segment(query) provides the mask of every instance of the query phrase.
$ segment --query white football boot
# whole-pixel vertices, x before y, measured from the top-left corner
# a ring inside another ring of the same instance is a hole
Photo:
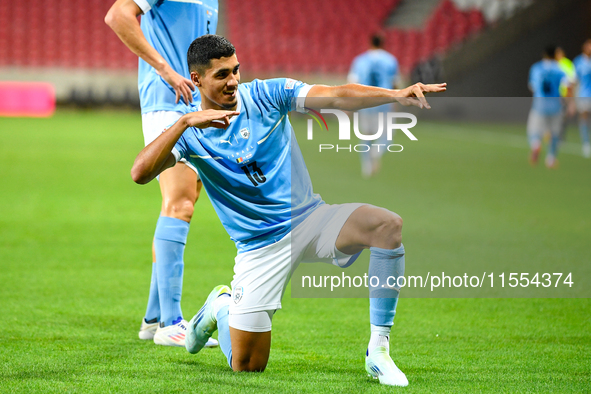
[[[390,356],[387,348],[383,346],[379,346],[374,348],[369,356],[366,356],[365,368],[369,375],[375,379],[379,379],[380,384],[399,386],[403,387],[408,385],[408,381],[405,375],[394,363]]]
[[[188,322],[183,319],[182,321],[174,325],[164,327],[158,326],[153,338],[155,344],[167,346],[185,347],[185,342]],[[203,347],[217,347],[218,343],[216,339],[210,338]]]
[[[159,325],[159,322],[149,323],[146,322],[144,318],[142,318],[142,321],[139,333],[138,334],[139,338],[143,340],[152,340],[157,329]]]
[[[217,329],[217,320],[214,314],[214,301],[221,295],[225,293],[229,295],[231,294],[231,290],[228,286],[220,285],[214,288],[210,293],[204,305],[192,319],[188,324],[187,336],[186,338],[185,347],[189,353],[196,354],[212,340],[211,336]]]

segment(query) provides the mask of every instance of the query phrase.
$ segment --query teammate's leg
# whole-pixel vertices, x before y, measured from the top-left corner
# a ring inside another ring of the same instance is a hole
[[[542,123],[541,116],[536,112],[532,109],[529,114],[527,124],[527,132],[528,140],[530,147],[530,156],[529,160],[531,165],[536,165],[538,160],[539,154],[541,150],[542,136]]]
[[[548,168],[554,168],[558,166],[557,158],[558,150],[560,142],[560,134],[562,119],[562,114],[559,114],[551,116],[546,116],[547,124],[550,130],[550,135],[551,137],[545,163]]]
[[[231,358],[232,368],[234,371],[253,372],[262,372],[266,367],[269,358],[271,342],[271,331],[261,332],[251,332],[240,330],[229,326],[231,341],[232,354]]]
[[[155,252],[153,243],[152,245],[152,272],[150,284],[149,296],[145,316],[142,321],[141,327],[139,333],[139,338],[145,340],[152,340],[157,329],[160,319],[160,306],[158,290],[157,271]]]
[[[184,267],[183,256],[190,222],[194,209],[194,205],[198,198],[201,184],[194,169],[182,163],[177,165],[163,172],[159,177],[162,200],[161,214],[156,226],[153,247],[153,265],[151,286],[147,309],[140,333],[141,338],[145,322],[159,321],[160,326],[154,334],[154,342],[160,344],[182,346],[184,342],[184,327],[180,305],[182,288],[182,280]],[[158,111],[141,115],[145,144],[149,144],[168,126],[176,121],[182,114],[169,111]],[[180,327],[166,330],[160,329],[178,324]]]
[[[591,157],[591,142],[589,134],[589,111],[582,111],[579,115],[579,126],[581,141],[583,145],[583,156],[587,158]]]
[[[160,186],[162,194],[162,211],[156,227],[154,242],[157,272],[159,300],[161,312],[160,326],[155,334],[154,340],[155,344],[178,346],[184,346],[186,325],[184,321],[181,306],[182,285],[184,266],[183,256],[195,202],[198,198],[201,185],[194,170],[183,163],[179,163],[173,167],[163,172],[160,176]]]

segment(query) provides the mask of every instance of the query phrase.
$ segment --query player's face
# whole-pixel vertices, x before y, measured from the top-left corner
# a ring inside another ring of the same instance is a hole
[[[200,88],[200,92],[202,96],[202,108],[207,109],[235,109],[237,104],[238,85],[240,81],[239,63],[235,54],[230,57],[223,57],[219,59],[212,59],[210,67],[205,71],[205,75],[200,76],[197,86]]]
[[[591,40],[588,40],[584,43],[583,48],[583,53],[585,53],[585,55],[590,56],[591,54]]]

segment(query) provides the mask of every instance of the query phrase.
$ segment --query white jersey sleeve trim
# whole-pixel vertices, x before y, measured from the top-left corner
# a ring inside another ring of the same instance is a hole
[[[175,158],[175,160],[177,163],[179,162],[181,158],[181,154],[180,153],[177,149],[173,147],[172,151],[171,152]]]
[[[307,95],[311,89],[314,85],[306,85],[300,89],[298,93],[298,95],[296,99],[296,111],[302,113],[306,113],[305,106],[305,100]]]
[[[151,5],[146,1],[148,0],[133,0],[140,8],[142,10],[143,14],[145,14],[151,10]]]

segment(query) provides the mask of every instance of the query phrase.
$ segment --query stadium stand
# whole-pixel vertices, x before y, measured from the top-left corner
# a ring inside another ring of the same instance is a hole
[[[384,29],[384,23],[403,0],[352,0],[345,2],[337,0],[302,0],[296,3],[292,2],[264,0],[226,0],[227,20],[230,36],[238,49],[244,64],[253,72],[346,73],[353,57],[366,47],[368,35]],[[102,21],[112,2],[111,0],[55,0],[50,7],[44,7],[45,2],[41,0],[0,2],[0,66],[27,67],[47,67],[136,70],[138,60],[117,38]],[[404,30],[395,28],[386,30],[388,49],[400,58],[403,72],[408,72],[414,64],[429,57],[436,51],[444,51],[451,45],[462,40],[485,25],[484,17],[477,7],[478,0],[441,0],[422,29]]]
[[[228,0],[227,13],[230,37],[236,46],[247,69],[255,74],[259,72],[273,73],[279,71],[320,72],[345,73],[354,57],[366,47],[369,35],[378,31],[384,31],[387,37],[386,49],[398,56],[403,73],[408,73],[414,65],[440,51],[444,51],[451,45],[459,42],[486,26],[485,20],[479,9],[464,5],[466,10],[462,11],[450,0],[440,1],[422,29],[383,28],[386,20],[394,12],[402,0],[352,0],[345,3],[335,0],[303,0],[299,2],[277,2],[266,0],[252,0],[248,2]],[[284,18],[286,23],[277,23],[279,18]]]
[[[302,0],[298,2],[263,0],[219,0],[223,29],[239,50],[244,78],[313,74],[344,79],[353,58],[367,48],[369,35],[381,31],[386,37],[386,49],[398,57],[403,75],[410,76],[417,65],[430,63],[433,70],[434,60],[443,57],[489,26],[493,27],[534,0],[347,0]],[[137,59],[119,40],[104,22],[104,17],[114,0],[53,0],[51,8],[42,0],[21,0],[17,1],[0,1],[0,79],[49,81],[55,84],[58,101],[85,100],[126,100],[137,95],[136,77]],[[414,24],[391,25],[392,17],[410,8],[419,9],[421,14]],[[40,76],[39,69],[46,73]]]
[[[0,1],[0,66],[27,67],[48,67],[105,69],[124,69],[133,70],[137,68],[137,58],[124,46],[103,21],[105,15],[113,1],[109,0],[53,0],[50,6],[46,6],[47,2],[40,0],[28,0],[24,1]]]

